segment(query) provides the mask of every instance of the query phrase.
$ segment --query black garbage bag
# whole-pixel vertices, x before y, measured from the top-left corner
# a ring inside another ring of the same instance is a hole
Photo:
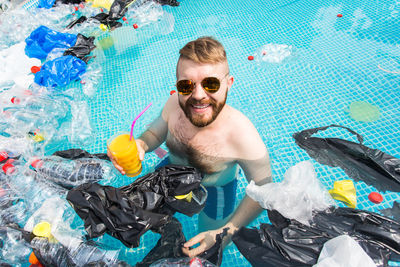
[[[190,259],[182,251],[183,244],[187,241],[182,231],[182,227],[178,219],[172,218],[173,219],[162,228],[162,235],[155,247],[148,253],[142,261],[136,264],[136,267],[147,267],[163,258],[166,261],[172,266],[186,266],[185,262],[189,267]],[[203,266],[219,266],[222,261],[222,241],[228,232],[226,228],[222,233],[217,235],[215,244],[209,249],[198,256],[198,259],[202,262]],[[165,267],[165,262],[161,265]]]
[[[156,0],[156,2],[162,5],[178,6],[179,6],[180,2],[179,2],[175,0]]]
[[[135,0],[115,0],[111,6],[108,14],[104,13],[100,13],[90,18],[98,21],[103,24],[108,25],[106,26],[110,29],[114,29],[122,26],[122,23],[118,22],[117,20],[121,19],[125,14],[127,12],[128,8],[131,3],[135,2]]]
[[[394,205],[390,208],[380,210],[380,212],[384,215],[389,217],[393,217],[394,220],[399,221],[400,221],[400,202],[395,201],[393,204]]]
[[[67,149],[69,150],[57,151],[53,153],[54,156],[58,156],[67,159],[69,159],[73,160],[83,158],[96,158],[110,161],[110,160],[106,153],[100,153],[92,154],[84,150],[80,149]]]
[[[377,149],[373,149],[363,145],[363,137],[354,131],[346,127],[338,125],[331,125],[329,126],[321,127],[305,130],[294,134],[293,136],[297,144],[306,151],[309,155],[320,163],[328,165],[332,167],[339,167],[343,169],[347,175],[357,181],[361,180],[368,184],[373,186],[379,190],[384,191],[391,191],[400,192],[400,159],[396,158]],[[336,138],[324,138],[312,137],[312,135],[320,131],[323,131],[331,127],[337,127],[345,129],[357,136],[359,143],[355,143],[350,141]]]
[[[68,192],[67,199],[80,217],[84,220],[85,228],[88,233],[89,237],[98,237],[106,232],[112,236],[118,239],[128,247],[137,247],[139,244],[140,236],[150,229],[156,232],[160,232],[163,226],[171,220],[171,216],[177,211],[190,216],[201,211],[204,206],[207,193],[204,188],[200,186],[202,175],[195,168],[175,165],[168,165],[158,169],[154,172],[139,178],[129,185],[118,188],[96,184],[84,184],[75,188]],[[178,200],[174,196],[188,195],[191,191],[194,197],[190,202],[184,199]],[[178,202],[185,202],[189,203],[184,205],[175,205]],[[183,206],[186,209],[176,209]]]
[[[249,261],[254,266],[311,266],[317,262],[321,250],[325,242],[340,235],[346,234],[354,238],[365,251],[374,261],[377,266],[388,266],[388,261],[397,259],[400,254],[400,223],[372,212],[347,208],[335,208],[333,207],[324,211],[314,213],[313,221],[311,222],[310,226],[304,225],[294,220],[290,220],[285,218],[276,211],[268,211],[268,215],[272,225],[268,224],[261,224],[259,229],[253,229],[241,228],[233,237],[233,241],[240,251]]]
[[[71,55],[77,57],[81,59],[86,63],[88,63],[88,62],[92,57],[88,56],[91,52],[91,51],[97,47],[94,44],[95,37],[91,36],[92,37],[86,37],[82,34],[78,34],[76,42],[74,46],[67,49],[65,51],[63,54],[64,56]]]
[[[82,16],[74,20],[66,26],[66,29],[70,29],[74,27],[75,25],[80,24],[86,21],[87,19],[87,17],[86,16]]]

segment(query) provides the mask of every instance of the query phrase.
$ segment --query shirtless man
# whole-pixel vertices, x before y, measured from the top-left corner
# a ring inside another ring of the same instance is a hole
[[[228,237],[224,241],[224,247],[238,228],[245,226],[258,216],[262,210],[258,204],[246,195],[236,210],[234,210],[237,176],[240,165],[248,181],[253,180],[258,186],[271,181],[271,172],[267,150],[257,131],[249,119],[239,111],[225,104],[228,92],[235,80],[230,74],[225,50],[219,42],[209,37],[202,37],[187,44],[181,49],[176,71],[177,79],[176,85],[178,93],[171,96],[165,105],[160,116],[156,118],[147,130],[136,140],[140,159],[143,160],[145,152],[153,151],[165,141],[169,151],[168,163],[183,165],[191,165],[201,171],[205,175],[202,184],[208,189],[208,196],[204,210],[199,215],[199,229],[200,233],[185,243],[182,251],[190,257],[195,257],[215,244],[216,237],[224,228],[228,228]],[[124,170],[113,161],[116,168],[124,174]],[[199,247],[190,248],[199,242]]]

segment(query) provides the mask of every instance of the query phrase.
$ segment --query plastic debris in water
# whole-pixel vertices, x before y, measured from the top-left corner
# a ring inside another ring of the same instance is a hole
[[[368,195],[368,199],[372,202],[376,204],[378,204],[382,202],[383,200],[383,196],[377,192],[372,192]]]
[[[343,180],[341,181],[336,181],[335,180],[333,189],[329,190],[329,192],[334,199],[344,202],[348,207],[355,208],[357,203],[356,193],[356,189],[355,188],[352,180]]]
[[[271,64],[278,64],[282,63],[287,60],[287,59],[292,57],[294,49],[292,45],[269,43],[264,45],[257,49],[254,55],[255,56],[249,56],[248,59],[253,60],[249,58],[252,57],[258,64],[263,64],[267,63]]]
[[[380,112],[378,107],[364,101],[356,101],[352,103],[351,102],[349,109],[349,113],[351,117],[355,120],[365,122],[373,122],[379,119],[380,115]]]

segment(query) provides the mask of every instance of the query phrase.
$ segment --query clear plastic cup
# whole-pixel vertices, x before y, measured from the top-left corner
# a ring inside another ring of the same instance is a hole
[[[139,175],[142,171],[142,167],[137,148],[136,143],[134,137],[130,140],[130,134],[127,132],[121,132],[112,136],[107,142],[107,146],[110,152],[113,156],[118,165],[120,165],[124,170],[127,176],[132,177]]]

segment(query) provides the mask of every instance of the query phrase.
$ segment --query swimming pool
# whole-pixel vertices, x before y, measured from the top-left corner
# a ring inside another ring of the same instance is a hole
[[[84,99],[88,102],[95,134],[94,142],[82,148],[94,153],[106,151],[106,139],[122,129],[128,130],[132,120],[150,101],[154,104],[136,124],[134,135],[138,136],[159,113],[175,84],[175,67],[178,57],[178,50],[187,42],[200,36],[209,35],[216,37],[226,48],[231,73],[236,79],[226,102],[243,112],[255,125],[269,150],[272,163],[274,181],[280,181],[288,168],[310,157],[295,144],[292,134],[301,130],[335,123],[349,127],[364,136],[366,146],[380,149],[400,158],[400,3],[396,1],[312,1],[308,0],[276,1],[254,1],[250,4],[243,1],[198,1],[182,0],[179,7],[163,7],[164,11],[170,14],[167,21],[169,27],[160,27],[160,23],[152,23],[134,30],[130,27],[121,27],[111,34],[114,45],[105,50],[95,49],[97,57],[94,61],[101,64],[104,77],[93,97]],[[375,189],[361,182],[356,182],[358,208],[375,211],[391,207],[395,200],[400,200],[400,194],[387,192],[381,204],[372,204],[368,199],[368,194]],[[356,101],[365,101],[379,108],[380,118],[373,122],[359,122],[349,116],[349,105]],[[291,46],[290,55],[279,63],[247,59],[251,54],[257,59],[261,57],[257,51],[266,44]],[[332,187],[334,181],[349,178],[341,169],[328,167],[311,160],[314,164],[318,176],[327,189]],[[140,247],[126,252],[126,256],[131,264],[143,258],[154,245],[159,237],[154,234],[148,233],[142,237]],[[248,266],[249,264],[233,245],[224,250],[223,266]],[[196,219],[178,215],[187,239],[197,234]],[[144,171],[148,171],[160,159],[152,153],[146,156]],[[345,132],[337,130],[326,132],[340,138],[355,140]],[[268,220],[264,211],[250,226],[256,226]],[[238,194],[239,200],[244,196],[245,179],[241,177]],[[130,183],[128,177],[120,183]]]

